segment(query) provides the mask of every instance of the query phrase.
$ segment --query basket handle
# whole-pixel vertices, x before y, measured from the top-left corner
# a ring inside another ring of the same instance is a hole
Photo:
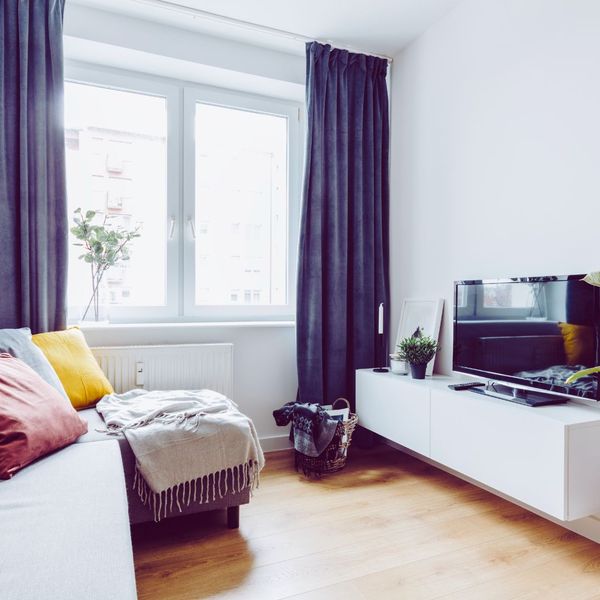
[[[332,408],[335,408],[337,403],[341,401],[345,403],[346,407],[349,409],[351,408],[350,405],[349,401],[345,398],[341,397],[335,400],[332,405]]]

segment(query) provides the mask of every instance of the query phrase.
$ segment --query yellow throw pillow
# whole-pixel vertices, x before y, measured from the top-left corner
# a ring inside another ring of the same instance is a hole
[[[62,331],[44,333],[33,335],[32,340],[42,351],[56,372],[74,408],[78,410],[92,406],[100,400],[104,395],[113,393],[114,391],[110,383],[100,368],[79,328],[75,327]]]
[[[595,332],[593,327],[560,322],[559,326],[562,335],[567,365],[580,365],[589,367],[593,366],[594,360],[594,338]]]

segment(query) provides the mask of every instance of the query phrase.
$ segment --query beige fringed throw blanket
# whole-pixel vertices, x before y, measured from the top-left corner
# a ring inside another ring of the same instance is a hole
[[[151,507],[157,521],[171,512],[193,502],[203,503],[213,501],[228,493],[236,493],[248,488],[252,490],[257,486],[259,473],[264,465],[264,458],[254,426],[251,420],[240,412],[235,404],[225,396],[211,390],[188,391],[155,391],[133,390],[127,393],[106,395],[97,405],[97,409],[104,419],[109,433],[123,433],[131,447],[136,459],[136,475],[134,484],[144,504]]]

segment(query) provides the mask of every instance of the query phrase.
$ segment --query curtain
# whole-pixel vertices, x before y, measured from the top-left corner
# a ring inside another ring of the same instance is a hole
[[[2,287],[0,306],[0,327],[29,326],[35,332],[63,328],[65,324],[65,304],[67,265],[68,223],[66,203],[64,133],[63,124],[63,66],[62,29],[64,0],[0,0],[0,280]]]
[[[388,262],[389,183],[388,178],[389,137],[388,100],[386,82],[387,60],[354,53],[313,42],[307,45],[307,143],[299,253],[297,311],[297,354],[299,385],[298,401],[329,403],[341,396],[354,400],[355,369],[375,366],[377,349],[377,310],[380,302],[388,306],[389,285]]]

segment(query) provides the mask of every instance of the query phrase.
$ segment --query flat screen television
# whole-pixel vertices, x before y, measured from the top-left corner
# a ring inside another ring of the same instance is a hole
[[[600,400],[599,376],[595,375],[585,376],[567,385],[565,380],[575,372],[600,364],[599,350],[600,312],[600,289],[582,281],[583,274],[562,276],[525,277],[489,280],[468,280],[455,282],[453,369],[458,372],[506,384],[514,388],[541,392],[545,395]]]

